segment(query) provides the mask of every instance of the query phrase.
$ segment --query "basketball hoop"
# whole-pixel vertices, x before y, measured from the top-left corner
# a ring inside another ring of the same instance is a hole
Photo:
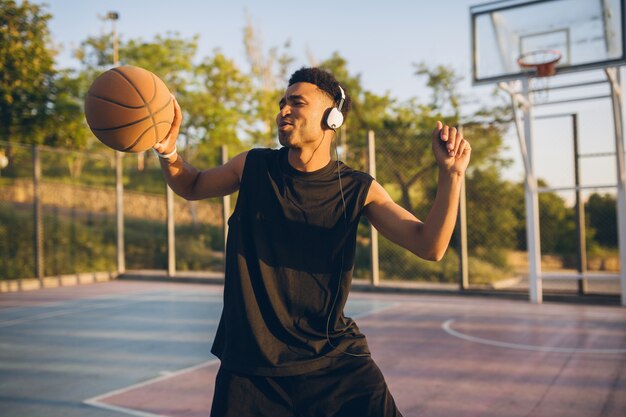
[[[556,72],[556,65],[562,57],[561,51],[555,50],[538,50],[522,54],[517,61],[520,67],[529,70],[534,68],[535,70],[534,77],[546,77],[554,75]]]
[[[532,73],[533,97],[538,102],[548,102],[549,81],[550,77],[556,74],[556,65],[562,57],[561,51],[555,50],[537,50],[521,54],[517,61],[520,67],[528,71],[534,69],[534,73]]]

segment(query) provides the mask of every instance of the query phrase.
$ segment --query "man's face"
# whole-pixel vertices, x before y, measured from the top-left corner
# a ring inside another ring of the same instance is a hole
[[[278,128],[278,134],[281,145],[289,147],[300,148],[318,143],[323,136],[324,125],[323,119],[327,110],[333,106],[333,100],[315,85],[307,82],[299,82],[288,87],[279,104],[280,109],[276,117],[276,121]]]

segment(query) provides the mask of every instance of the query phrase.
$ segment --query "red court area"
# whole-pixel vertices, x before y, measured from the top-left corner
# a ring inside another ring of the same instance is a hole
[[[527,302],[477,297],[352,292],[345,313],[353,317],[367,337],[372,351],[404,416],[581,416],[626,416],[626,310],[622,307],[548,303],[536,306]],[[4,337],[0,351],[4,372],[11,372],[18,387],[0,383],[0,414],[4,416],[54,415],[73,416],[148,416],[197,417],[209,415],[215,375],[220,364],[209,352],[221,306],[221,285],[126,281],[114,282],[0,295],[0,323]],[[50,349],[13,351],[21,344],[47,342]],[[56,379],[58,387],[51,392],[39,390],[37,384]],[[75,366],[76,361],[90,364],[87,371]],[[31,375],[22,375],[32,362]],[[71,340],[66,347],[59,334]],[[62,372],[66,382],[58,380]],[[120,372],[109,372],[114,366]]]

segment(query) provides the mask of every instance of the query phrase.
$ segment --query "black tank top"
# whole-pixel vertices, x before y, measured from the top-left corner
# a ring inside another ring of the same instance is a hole
[[[337,171],[338,163],[334,160],[320,170],[306,173],[294,169],[287,160],[288,148],[279,149],[252,149],[247,155],[235,210],[228,222],[229,228],[227,243],[223,310],[211,352],[219,357],[225,369],[251,374],[271,376],[297,375],[323,368],[344,356],[343,351],[355,354],[369,354],[367,341],[355,322],[343,313],[351,283],[355,256],[357,228],[367,194],[373,178],[365,173],[354,170],[339,161],[345,205],[345,217]],[[332,347],[327,340],[327,321],[331,313],[328,332]]]

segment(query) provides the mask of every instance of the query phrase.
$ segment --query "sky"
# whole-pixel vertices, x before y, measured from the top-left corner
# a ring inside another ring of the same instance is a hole
[[[242,38],[247,14],[261,34],[264,50],[290,42],[290,52],[296,59],[293,69],[309,64],[309,56],[321,61],[337,52],[346,59],[351,74],[360,74],[364,88],[378,94],[388,93],[401,101],[415,96],[427,102],[429,93],[422,79],[415,76],[414,63],[425,62],[431,66],[448,65],[464,77],[460,89],[475,106],[492,103],[495,85],[471,86],[471,67],[470,6],[485,3],[477,0],[385,0],[286,2],[263,0],[172,0],[47,0],[48,10],[53,16],[49,24],[53,41],[60,51],[57,60],[58,67],[73,67],[79,64],[72,57],[72,52],[85,38],[111,31],[111,22],[100,19],[110,11],[117,11],[120,16],[117,27],[122,40],[142,38],[148,41],[158,34],[177,32],[184,37],[200,35],[198,57],[204,57],[217,48],[243,68],[248,67]],[[536,120],[533,154],[538,176],[545,178],[552,187],[574,185],[572,131],[568,117]],[[614,151],[613,124],[610,101],[605,99],[561,105],[538,106],[535,110],[537,116],[576,112],[579,116],[579,134],[582,154]],[[615,157],[594,157],[581,159],[582,185],[615,184]],[[516,162],[505,175],[514,180],[522,180],[523,173],[517,136],[513,128],[504,138],[509,151],[505,154]],[[608,92],[607,86],[597,86],[590,89],[550,92],[550,99],[589,96]],[[591,71],[585,74],[553,77],[552,85],[575,83],[587,79],[605,79],[603,71]],[[564,193],[564,198],[571,202],[572,193]]]

